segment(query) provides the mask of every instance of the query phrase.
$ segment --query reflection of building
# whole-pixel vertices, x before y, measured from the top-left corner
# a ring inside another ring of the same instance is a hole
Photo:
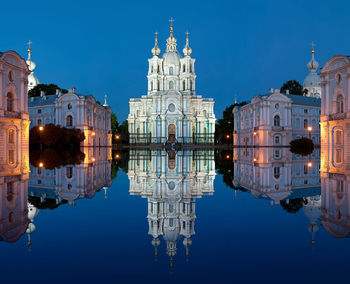
[[[350,57],[337,55],[331,58],[324,66],[321,73],[322,83],[322,95],[321,120],[321,141],[322,149],[321,153],[322,157],[321,171],[348,174],[350,174],[350,133],[349,127],[350,119],[348,114],[350,110],[350,106],[349,102],[350,96]]]
[[[284,94],[280,93],[279,89],[272,89],[270,94],[255,96],[250,103],[241,107],[236,106],[233,110],[234,120],[234,145],[262,146],[288,146],[291,140],[303,137],[311,137],[315,144],[320,144],[319,138],[320,134],[319,128],[320,110],[321,99],[316,98],[296,95]],[[312,128],[310,132],[307,130],[310,125]]]
[[[64,127],[81,129],[85,135],[85,139],[82,143],[83,147],[92,146],[111,146],[111,115],[112,111],[105,101],[104,105],[99,104],[92,95],[81,95],[77,94],[75,88],[70,88],[67,94],[63,94],[58,91],[56,95],[45,95],[43,91],[39,97],[32,97],[28,99],[30,118],[32,123],[32,127],[51,123]]]
[[[29,183],[29,196],[30,200],[36,200],[36,204],[45,207],[45,203],[49,206],[59,205],[63,202],[67,202],[71,205],[75,205],[77,199],[88,198],[92,198],[98,190],[106,186],[109,187],[111,184],[111,148],[83,148],[85,156],[84,162],[78,165],[66,165],[56,169],[49,170],[44,167],[38,168],[31,166],[31,173]]]
[[[204,195],[214,193],[213,183],[215,178],[215,164],[213,155],[213,151],[186,151],[176,152],[154,151],[150,152],[144,151],[131,151],[130,156],[128,176],[130,181],[130,194],[139,195],[148,199],[148,210],[149,234],[153,236],[152,244],[155,246],[155,253],[157,256],[157,248],[160,244],[159,236],[162,235],[166,243],[167,253],[170,258],[171,264],[176,253],[178,240],[183,236],[183,243],[185,247],[187,257],[189,246],[191,243],[191,237],[194,233],[195,209],[195,199]]]
[[[306,197],[307,195],[306,191],[313,194],[313,191],[307,189],[314,189],[319,192],[320,181],[319,178],[319,154],[317,150],[309,157],[303,157],[299,155],[295,155],[290,152],[288,148],[236,148],[234,151],[234,183],[235,187],[241,187],[250,190],[255,197],[267,198],[271,200],[271,204],[279,204],[281,200],[287,200],[291,198]]]
[[[29,171],[29,119],[27,101],[27,78],[30,73],[24,59],[19,56],[15,51],[8,51],[4,53],[0,52],[0,174],[18,175]]]
[[[130,107],[130,112],[128,118],[130,138],[130,143],[163,143],[167,141],[171,142],[190,143],[214,143],[215,124],[214,103],[213,99],[205,99],[201,96],[196,94],[195,82],[196,76],[194,68],[195,59],[191,58],[192,49],[189,46],[189,37],[186,38],[186,44],[183,50],[184,56],[183,58],[177,50],[177,45],[175,37],[173,35],[173,27],[171,24],[170,31],[170,35],[167,40],[166,51],[160,59],[160,51],[158,44],[158,37],[156,36],[154,48],[152,50],[153,57],[149,59],[148,84],[148,91],[147,96],[143,96],[139,99],[131,99],[129,103]]]
[[[332,235],[333,237],[340,238],[350,237],[350,182],[349,184],[350,177],[349,175],[330,173],[321,173],[322,195],[322,203],[321,210],[322,214],[321,219],[322,224],[326,231]]]

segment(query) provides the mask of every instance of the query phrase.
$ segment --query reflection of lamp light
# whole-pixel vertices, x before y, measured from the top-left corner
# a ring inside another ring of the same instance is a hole
[[[41,168],[45,165],[41,162],[39,164],[40,169]]]
[[[92,136],[96,136],[94,135],[96,134],[93,130],[92,135]]]
[[[43,131],[44,129],[44,127],[43,126],[39,126],[39,131]]]
[[[310,161],[308,164],[309,169],[310,168],[312,167],[312,163]]]
[[[310,126],[309,125],[307,129],[310,133],[312,131],[312,127]]]
[[[254,132],[253,131],[253,135],[256,135],[258,133]]]
[[[255,158],[252,160],[255,162],[258,160]]]
[[[93,157],[91,158],[92,162],[95,162],[95,158]]]

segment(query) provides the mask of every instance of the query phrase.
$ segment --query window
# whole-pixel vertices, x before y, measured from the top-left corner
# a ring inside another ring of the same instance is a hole
[[[153,89],[153,81],[151,81],[151,92]]]
[[[14,130],[12,129],[11,128],[8,132],[8,143],[10,144],[14,144],[15,141],[14,136]]]
[[[160,90],[160,83],[158,79],[157,84],[157,90]]]
[[[280,144],[280,136],[276,135],[275,138],[275,144]]]
[[[174,211],[174,205],[173,204],[169,204],[169,213],[173,213]]]
[[[68,190],[71,190],[72,186],[71,184],[68,184],[67,187]]]
[[[14,196],[14,189],[13,182],[8,182],[7,185],[7,201],[10,202],[13,200]]]
[[[190,82],[190,90],[193,90],[193,83],[191,79]]]
[[[190,73],[192,73],[192,64],[190,64]]]
[[[307,185],[308,184],[308,180],[304,180],[304,184]]]
[[[339,113],[343,113],[344,111],[344,99],[342,95],[341,94],[337,96],[336,103],[336,112]]]
[[[151,73],[153,73],[154,69],[152,65],[151,68]]]
[[[43,120],[39,119],[37,121],[38,126],[41,126],[42,125],[42,121]]]
[[[184,220],[183,222],[183,229],[187,228],[186,227],[186,224]]]
[[[183,72],[185,72],[185,65],[183,65]]]
[[[71,167],[67,167],[66,170],[66,176],[68,179],[72,178],[73,174],[73,168]]]
[[[39,167],[38,169],[37,167],[37,174],[40,175],[41,175],[42,171],[43,170]]]
[[[8,162],[11,166],[12,165],[15,163],[15,154],[14,150],[9,150],[8,155]]]
[[[41,114],[42,112],[41,108],[40,110],[39,108],[37,111],[38,114]]]
[[[308,113],[308,109],[304,109],[304,113],[307,114]]]
[[[342,145],[343,144],[342,141],[343,140],[342,137],[342,131],[340,130],[336,130],[335,134],[336,132],[335,139],[336,137],[335,141],[335,145],[338,146]]]
[[[160,71],[160,66],[158,65],[157,69],[157,73],[161,72]]]
[[[175,68],[171,67],[169,69],[169,75],[174,75],[174,69]]]
[[[280,150],[275,150],[275,158],[280,158]]]
[[[41,180],[37,180],[37,182],[39,185],[43,183],[42,182]]]
[[[10,93],[8,93],[7,96],[7,111],[14,111],[14,102],[13,95]]]
[[[274,126],[275,126],[279,127],[280,125],[280,117],[281,116],[278,115],[274,116]]]
[[[280,167],[275,167],[274,170],[274,176],[277,180],[280,176]]]
[[[11,70],[8,74],[8,78],[10,82],[13,82],[14,80],[14,76],[12,71]]]
[[[342,163],[342,149],[336,149],[336,157],[335,162],[338,163]]]
[[[172,217],[170,220],[169,218],[169,226],[172,227],[174,226],[174,221]]]
[[[67,106],[67,107],[70,111],[72,109],[72,105],[69,103]]]
[[[344,181],[340,180],[337,180],[336,183],[336,195],[337,199],[342,199],[344,195]]]
[[[68,115],[66,118],[66,126],[69,127],[73,126],[73,119],[71,115]]]
[[[304,174],[307,175],[308,173],[308,165],[304,165]]]
[[[275,109],[279,109],[279,104],[277,102],[275,105]]]
[[[169,89],[174,89],[174,83],[175,82],[171,81],[169,83]]]
[[[183,90],[185,90],[185,81],[183,81]]]
[[[304,119],[304,129],[307,129],[308,127],[308,120],[306,119]]]

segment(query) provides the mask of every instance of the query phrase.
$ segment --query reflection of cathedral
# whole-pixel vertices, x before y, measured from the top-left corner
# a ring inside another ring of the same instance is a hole
[[[177,249],[177,243],[182,236],[186,252],[186,256],[188,256],[191,243],[191,237],[194,233],[195,209],[195,200],[203,195],[213,194],[214,190],[215,169],[214,154],[212,150],[208,151],[181,151],[177,152],[153,151],[131,151],[130,156],[128,176],[130,181],[130,194],[135,195],[140,195],[148,200],[148,210],[149,234],[153,236],[152,244],[155,248],[155,255],[159,254],[157,248],[160,244],[160,236],[162,235],[166,245],[166,249],[167,253],[170,258],[171,266]]]
[[[152,50],[153,57],[149,59],[148,84],[148,94],[138,99],[131,99],[129,103],[130,107],[130,112],[128,117],[128,121],[130,137],[130,143],[163,143],[167,141],[171,142],[190,143],[194,142],[207,143],[214,143],[215,124],[214,103],[213,99],[206,99],[201,96],[196,94],[196,87],[195,82],[196,76],[194,67],[195,59],[191,58],[192,50],[189,45],[189,38],[187,33],[186,44],[183,50],[184,57],[183,58],[177,50],[177,41],[173,34],[173,26],[171,23],[170,30],[170,35],[167,39],[166,50],[162,57],[159,57],[160,51],[158,44],[158,37],[156,36],[154,48]]]

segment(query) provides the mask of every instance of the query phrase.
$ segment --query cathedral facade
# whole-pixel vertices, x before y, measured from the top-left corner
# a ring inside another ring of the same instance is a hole
[[[156,34],[155,45],[152,51],[153,57],[149,59],[148,80],[148,91],[146,95],[136,99],[132,98],[129,103],[130,109],[128,119],[130,138],[130,143],[134,144],[161,143],[169,142],[188,143],[214,143],[215,124],[214,103],[214,99],[206,99],[201,96],[196,94],[196,76],[194,66],[195,60],[191,56],[192,50],[189,45],[189,38],[187,32],[186,44],[183,50],[183,58],[177,50],[177,41],[173,34],[173,27],[171,24],[170,29],[170,35],[167,40],[166,51],[161,58],[160,55],[161,51],[158,46],[158,38]]]

